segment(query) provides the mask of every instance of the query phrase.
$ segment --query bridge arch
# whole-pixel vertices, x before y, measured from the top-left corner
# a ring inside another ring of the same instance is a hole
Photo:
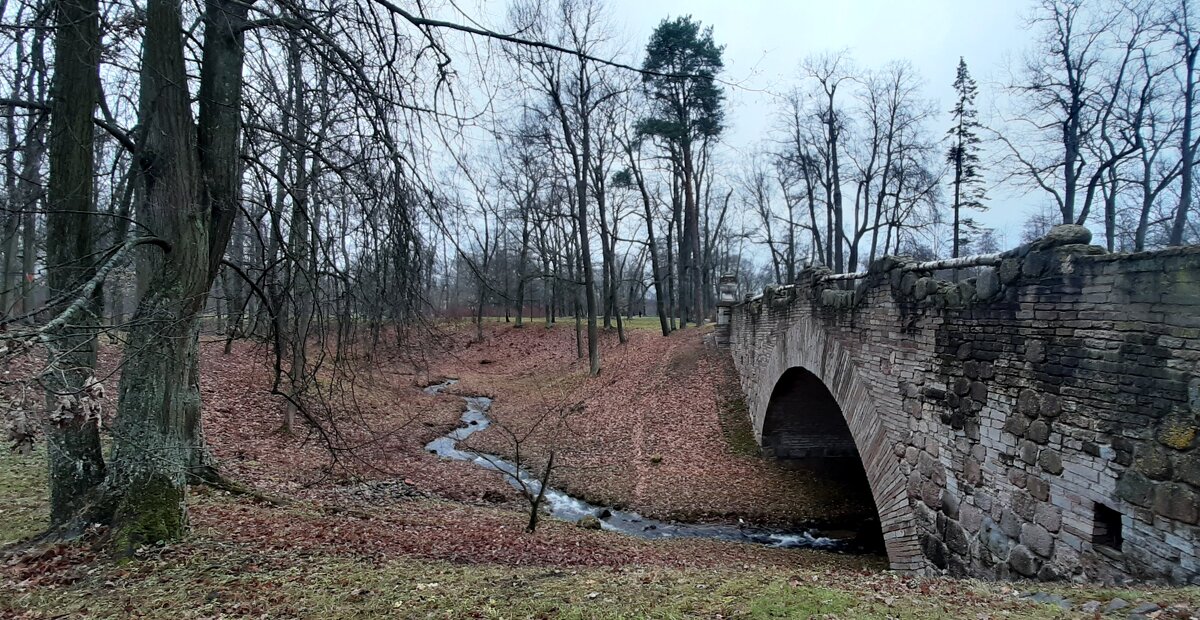
[[[803,388],[821,410],[822,423],[828,429],[828,417],[835,409],[841,415],[862,463],[877,511],[887,553],[893,570],[924,571],[930,566],[920,548],[916,518],[906,493],[906,481],[894,451],[899,439],[890,437],[866,383],[861,379],[849,353],[838,341],[827,337],[823,328],[808,316],[800,316],[782,333],[776,335],[757,350],[759,376],[746,388],[756,439],[763,445],[764,429],[770,441],[773,421],[768,415],[777,386],[796,381],[804,382]],[[849,446],[836,444],[832,432],[827,446],[811,446],[817,450],[844,452]]]
[[[785,371],[776,383],[765,413],[761,431],[761,445],[765,453],[778,458],[807,463],[817,466],[830,461],[861,460],[852,435],[836,400],[822,381],[806,368],[795,366]]]

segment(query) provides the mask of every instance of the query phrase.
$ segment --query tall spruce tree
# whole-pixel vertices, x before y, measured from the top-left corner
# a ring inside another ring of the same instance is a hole
[[[979,158],[980,140],[978,133],[980,126],[975,105],[977,86],[975,81],[970,75],[965,60],[961,56],[953,86],[956,93],[956,102],[951,111],[953,125],[948,133],[951,143],[946,155],[947,161],[953,168],[953,257],[959,257],[964,246],[969,242],[962,235],[964,226],[971,227],[972,220],[961,216],[962,209],[981,211],[986,209],[983,203],[985,196]]]

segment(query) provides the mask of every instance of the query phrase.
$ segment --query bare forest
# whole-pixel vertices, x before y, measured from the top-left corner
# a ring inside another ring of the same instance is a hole
[[[806,49],[788,60],[794,71],[769,87],[754,85],[744,64],[732,68],[722,23],[664,13],[647,40],[624,31],[621,13],[601,0],[523,0],[475,5],[402,0],[0,0],[0,410],[13,453],[43,462],[48,519],[29,532],[20,550],[100,538],[105,554],[134,557],[224,520],[225,511],[285,510],[335,480],[399,480],[432,496],[463,499],[479,472],[421,477],[438,462],[421,446],[455,425],[466,392],[496,397],[495,421],[478,446],[536,474],[498,491],[532,533],[547,492],[554,484],[669,520],[689,517],[734,518],[737,501],[770,507],[769,487],[792,488],[783,474],[725,456],[718,465],[763,482],[713,496],[663,485],[661,501],[596,471],[628,436],[643,442],[643,422],[597,448],[593,440],[622,427],[615,412],[660,407],[642,391],[659,389],[718,417],[718,398],[701,384],[726,385],[721,362],[696,352],[716,317],[720,277],[736,276],[739,299],[815,268],[851,274],[890,254],[931,261],[995,253],[1035,239],[1057,224],[1085,224],[1109,252],[1137,252],[1200,242],[1200,191],[1196,187],[1200,6],[1190,0],[1039,0],[1021,5],[1027,39],[1014,42],[1004,67],[983,67],[956,53],[941,60],[955,71],[952,100],[938,96],[902,49],[887,63],[863,63],[852,49]],[[742,96],[765,98],[768,130],[750,138],[735,125]],[[726,489],[709,465],[697,465],[679,476]],[[793,506],[756,515],[768,521],[809,514]],[[417,391],[449,378],[462,381],[443,395]],[[408,519],[454,519],[426,505]],[[435,422],[422,417],[423,398],[440,403]],[[215,491],[249,503],[213,507]],[[607,547],[595,563],[635,552]],[[638,453],[671,465],[669,449]],[[458,562],[463,558],[432,550],[422,557]],[[692,565],[667,553],[662,566]],[[503,366],[503,380],[480,369]]]

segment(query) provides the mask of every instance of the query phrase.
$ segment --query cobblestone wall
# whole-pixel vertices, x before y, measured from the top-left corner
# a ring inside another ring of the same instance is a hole
[[[993,578],[1125,580],[1129,578],[1200,584],[1200,451],[1197,436],[1200,407],[1200,247],[1135,254],[1105,254],[1081,227],[1064,226],[958,282],[940,280],[897,258],[884,258],[872,265],[866,277],[850,283],[824,280],[825,271],[807,270],[793,287],[765,291],[761,298],[737,304],[731,312],[730,345],[759,437],[774,384],[791,367],[802,366],[820,378],[839,402],[868,472],[893,568]]]

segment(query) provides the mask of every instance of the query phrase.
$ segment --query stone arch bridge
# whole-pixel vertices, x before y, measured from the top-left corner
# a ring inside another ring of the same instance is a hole
[[[730,347],[758,439],[779,457],[836,458],[857,452],[867,474],[892,567],[903,571],[1008,578],[1123,580],[1129,578],[1200,584],[1200,450],[1197,431],[1200,408],[1200,247],[1133,254],[1109,254],[1091,244],[1088,230],[1062,225],[1045,238],[1012,251],[962,262],[916,263],[889,257],[877,261],[864,273],[836,276],[822,270],[806,269],[794,285],[770,289],[735,304],[726,295],[717,334]],[[945,267],[960,267],[957,282]]]

